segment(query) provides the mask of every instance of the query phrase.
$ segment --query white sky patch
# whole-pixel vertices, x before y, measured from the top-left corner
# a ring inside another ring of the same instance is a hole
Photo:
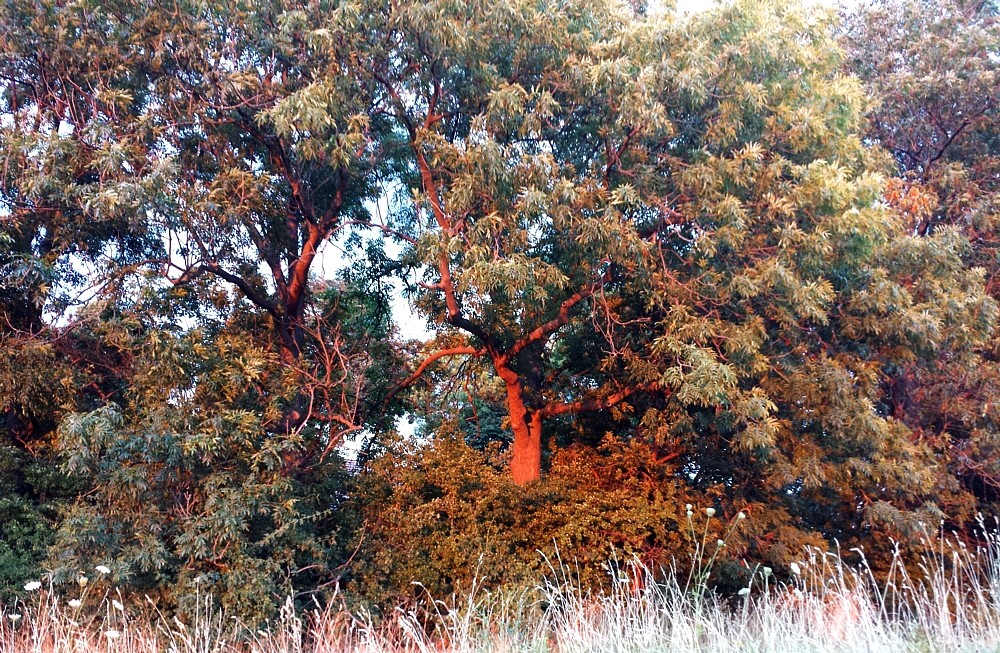
[[[434,335],[427,327],[427,322],[402,294],[402,282],[398,279],[392,279],[391,283],[394,289],[391,305],[393,320],[399,330],[401,337],[406,340],[426,340]],[[331,281],[336,279],[338,272],[350,264],[350,260],[345,255],[342,244],[336,240],[328,240],[323,243],[318,250],[313,274],[315,279]],[[385,245],[386,253],[390,258],[398,256],[403,248],[399,245],[387,241]]]

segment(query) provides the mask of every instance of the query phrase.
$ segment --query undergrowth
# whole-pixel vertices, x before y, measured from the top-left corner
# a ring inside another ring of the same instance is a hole
[[[32,582],[27,600],[0,607],[0,648],[4,653],[105,652],[136,653],[328,653],[344,651],[371,652],[627,652],[838,652],[878,651],[907,652],[1000,650],[1000,538],[994,533],[975,549],[945,537],[928,539],[925,555],[907,562],[898,552],[888,572],[878,578],[865,564],[849,566],[839,552],[808,551],[792,567],[790,580],[778,583],[769,568],[754,567],[749,585],[728,601],[707,588],[713,560],[725,541],[700,540],[691,575],[648,569],[636,563],[610,562],[608,590],[598,593],[580,591],[569,565],[556,561],[549,565],[550,574],[534,588],[518,592],[488,591],[474,587],[468,594],[440,601],[429,597],[424,610],[398,608],[377,619],[367,613],[348,610],[337,595],[323,608],[297,610],[289,599],[275,622],[261,629],[249,629],[213,607],[210,595],[194,597],[199,608],[188,622],[162,614],[150,600],[132,605],[113,589],[91,594],[84,584],[72,596]]]

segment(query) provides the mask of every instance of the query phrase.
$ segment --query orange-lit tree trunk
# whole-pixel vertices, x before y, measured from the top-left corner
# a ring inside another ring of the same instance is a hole
[[[541,473],[541,450],[542,418],[538,411],[530,413],[526,423],[521,423],[521,428],[515,429],[510,467],[511,477],[516,484],[523,485],[540,479]]]
[[[539,479],[541,474],[541,448],[542,416],[539,410],[531,410],[526,400],[521,377],[508,366],[497,366],[497,371],[505,383],[506,403],[514,437],[512,447],[510,468],[511,476],[515,483],[522,485]]]
[[[558,415],[582,413],[607,409],[619,404],[637,392],[655,391],[656,387],[649,384],[638,384],[625,387],[604,396],[587,398],[571,402],[545,401],[541,394],[542,389],[538,383],[532,383],[531,373],[521,373],[510,366],[511,352],[517,353],[523,350],[524,339],[508,351],[499,352],[492,348],[455,347],[439,350],[429,355],[418,367],[416,371],[389,394],[387,402],[422,376],[431,364],[442,358],[453,356],[478,356],[489,354],[495,371],[504,383],[507,407],[513,439],[511,447],[510,472],[513,481],[522,486],[540,479],[541,475],[543,425],[546,418]],[[526,385],[535,385],[535,392],[529,391]]]

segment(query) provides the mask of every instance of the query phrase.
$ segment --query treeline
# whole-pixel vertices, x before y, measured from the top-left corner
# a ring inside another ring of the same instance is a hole
[[[727,539],[710,580],[723,589],[745,585],[744,560],[786,574],[806,545],[859,547],[875,565],[939,527],[974,540],[979,516],[1000,514],[1000,342],[996,337],[1000,231],[1000,26],[995,3],[972,0],[888,0],[844,13],[777,0],[745,0],[685,18],[639,1],[442,0],[87,2],[13,0],[0,7],[0,591],[9,601],[29,579],[72,585],[98,563],[111,569],[108,581],[183,608],[199,588],[248,619],[268,616],[283,596],[325,595],[339,584],[353,601],[397,602],[429,589],[433,594],[536,580],[557,550],[587,584],[600,584],[612,555],[634,556],[652,567],[688,560],[694,526]],[[400,291],[431,335],[409,340],[392,321],[392,305]],[[347,470],[340,444],[355,442],[358,464]]]

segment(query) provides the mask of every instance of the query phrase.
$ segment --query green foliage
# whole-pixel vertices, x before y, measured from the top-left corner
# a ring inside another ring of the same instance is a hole
[[[68,481],[60,472],[51,454],[30,456],[20,449],[5,443],[0,446],[0,601],[9,603],[20,594],[25,582],[36,579],[53,539],[60,509],[79,489],[79,485]]]
[[[90,479],[96,487],[65,514],[54,549],[55,581],[74,583],[79,572],[103,563],[113,570],[112,579],[137,592],[155,593],[185,610],[196,586],[214,593],[225,609],[254,623],[273,614],[272,597],[311,591],[336,578],[334,569],[344,554],[338,533],[345,480],[343,465],[335,452],[319,459],[309,452],[331,433],[274,437],[260,427],[269,386],[283,381],[267,349],[225,329],[211,337],[199,332],[180,334],[158,331],[127,334],[134,349],[132,388],[124,406],[108,405],[91,412],[71,415],[60,425],[60,445],[66,453],[66,469],[71,476]],[[315,461],[305,468],[298,462],[304,458]]]
[[[935,260],[929,279],[937,279],[960,267],[971,268],[994,299],[1000,299],[996,235],[1000,218],[1000,196],[996,173],[1000,159],[997,106],[993,98],[998,80],[997,52],[1000,47],[1000,20],[995,2],[928,2],[916,1],[877,2],[848,16],[842,37],[849,56],[846,63],[879,102],[869,118],[868,138],[891,154],[901,177],[888,183],[886,198],[910,230],[925,242],[912,244],[912,256]],[[937,355],[916,360],[897,359],[888,370],[887,399],[893,415],[912,429],[913,437],[932,449],[936,458],[935,493],[943,516],[955,525],[970,527],[978,511],[994,512],[999,487],[994,454],[1000,429],[993,403],[999,376],[996,336],[988,343],[975,339],[938,350]],[[941,259],[934,242],[955,241],[962,259]],[[936,301],[958,311],[966,310],[960,302],[937,291]],[[988,316],[981,314],[967,317],[980,325]],[[880,513],[889,517],[895,513],[884,505]]]

